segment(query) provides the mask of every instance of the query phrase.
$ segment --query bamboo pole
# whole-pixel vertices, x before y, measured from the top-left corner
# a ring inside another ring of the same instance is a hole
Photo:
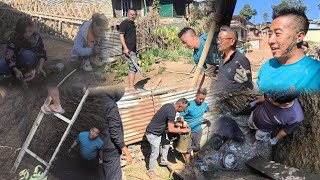
[[[199,76],[201,72],[201,70],[205,62],[205,60],[207,56],[209,49],[211,45],[215,29],[217,23],[214,19],[211,24],[210,29],[208,35],[208,37],[205,43],[205,45],[203,50],[198,64],[192,80],[191,87],[196,87]]]

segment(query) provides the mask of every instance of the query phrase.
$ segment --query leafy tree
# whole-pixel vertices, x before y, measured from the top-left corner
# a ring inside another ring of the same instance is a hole
[[[304,0],[281,0],[281,2],[277,5],[272,5],[273,12],[274,11],[275,11],[279,9],[286,8],[299,8],[303,10],[303,11],[307,10],[307,6],[304,5]]]
[[[262,16],[264,20],[266,24],[269,17],[268,13],[266,12],[265,11],[262,15]]]
[[[243,45],[244,48],[246,53],[248,52],[250,47],[252,47],[252,44],[249,42],[245,42]]]
[[[160,9],[160,0],[154,0],[152,5],[152,9],[157,10],[159,13]]]
[[[245,20],[249,21],[252,17],[253,16],[257,15],[257,11],[255,9],[251,9],[250,5],[248,4],[244,4],[243,8],[240,10],[239,15],[245,19]]]

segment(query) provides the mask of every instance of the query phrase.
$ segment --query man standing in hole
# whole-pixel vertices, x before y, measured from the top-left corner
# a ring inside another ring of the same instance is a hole
[[[97,127],[92,127],[89,132],[86,131],[80,132],[77,138],[73,143],[69,150],[68,149],[69,154],[73,148],[79,144],[80,148],[80,164],[79,162],[80,170],[81,172],[85,172],[89,173],[92,178],[97,174],[98,164],[97,152],[102,148],[103,144],[103,140],[99,137],[100,131]]]

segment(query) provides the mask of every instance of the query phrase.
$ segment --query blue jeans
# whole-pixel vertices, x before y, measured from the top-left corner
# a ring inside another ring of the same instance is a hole
[[[37,65],[38,61],[38,60],[35,54],[30,50],[24,50],[18,57],[17,63],[16,65],[18,69],[25,67],[28,65],[32,65],[34,68]],[[2,75],[9,74],[11,73],[8,62],[3,59],[0,59],[0,74]]]
[[[152,153],[151,151],[151,153],[149,161],[149,170],[155,170],[156,166],[156,162],[159,155],[160,145],[161,142],[162,146],[162,151],[161,158],[161,162],[166,162],[170,145],[170,141],[169,141],[167,133],[164,132],[161,136],[158,136],[150,133],[146,134],[146,137],[149,143],[150,143]]]

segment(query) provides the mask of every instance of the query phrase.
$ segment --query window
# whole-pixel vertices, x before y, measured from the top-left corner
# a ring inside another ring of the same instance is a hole
[[[127,15],[129,8],[133,7],[132,6],[132,0],[121,0],[121,6],[122,12],[122,16],[127,16]]]

